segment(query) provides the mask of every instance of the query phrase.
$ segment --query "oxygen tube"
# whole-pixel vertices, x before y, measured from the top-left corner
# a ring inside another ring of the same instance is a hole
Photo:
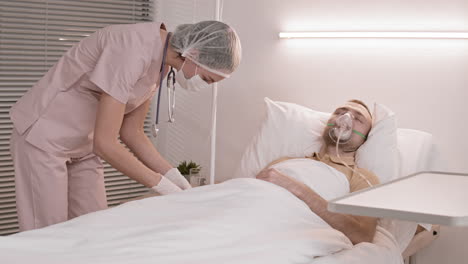
[[[329,135],[332,140],[336,142],[336,154],[339,160],[349,169],[358,174],[361,178],[365,180],[369,186],[369,188],[373,186],[366,177],[353,168],[352,168],[344,162],[339,154],[339,148],[340,140],[344,139],[344,143],[351,139],[352,133],[354,133],[360,136],[366,140],[366,136],[359,132],[353,129],[352,119],[352,115],[349,112],[339,117],[336,121],[336,125],[330,123],[326,125],[331,126],[335,126],[329,131]]]

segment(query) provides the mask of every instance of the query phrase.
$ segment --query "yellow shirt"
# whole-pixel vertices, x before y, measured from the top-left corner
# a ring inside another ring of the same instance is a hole
[[[379,184],[380,182],[377,176],[371,172],[365,169],[356,167],[354,157],[341,157],[342,161],[337,157],[326,154],[322,156],[318,153],[314,153],[311,157],[306,157],[314,160],[322,162],[334,168],[344,174],[347,178],[349,182],[350,188],[350,192],[354,192],[362,189],[370,187],[366,180],[361,177],[361,175],[365,177],[373,186]],[[286,160],[294,158],[284,158],[270,164],[269,166],[280,162]],[[345,166],[345,164],[354,169],[354,171]]]

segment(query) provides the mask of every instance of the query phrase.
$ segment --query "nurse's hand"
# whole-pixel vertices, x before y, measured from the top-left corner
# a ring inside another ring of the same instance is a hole
[[[180,188],[183,190],[189,189],[192,188],[192,187],[188,181],[186,179],[179,171],[177,168],[171,168],[164,176],[175,184]]]
[[[274,184],[284,188],[291,192],[291,193],[295,194],[299,192],[303,186],[304,185],[300,182],[288,176],[273,168],[267,168],[263,170],[255,177],[258,179],[266,181]]]
[[[152,187],[153,190],[162,195],[166,195],[172,193],[174,193],[182,191],[183,190],[166,178],[167,177],[162,176],[160,182],[156,185]]]

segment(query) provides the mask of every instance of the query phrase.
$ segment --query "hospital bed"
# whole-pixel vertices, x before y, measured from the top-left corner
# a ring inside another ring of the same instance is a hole
[[[403,256],[408,257],[438,237],[437,227],[414,236],[418,224],[388,219],[380,220],[373,243],[361,243],[353,246],[345,236],[336,230],[316,228],[308,223],[317,220],[304,205],[282,188],[254,179],[234,179],[221,184],[199,187],[180,193],[131,201],[116,207],[82,216],[63,223],[40,229],[0,238],[0,263],[166,263],[269,263],[320,263],[329,264],[352,263],[373,263],[390,264],[403,262]],[[401,164],[400,171],[405,174],[424,169],[433,161],[433,144],[431,134],[413,130],[398,129],[398,147]]]

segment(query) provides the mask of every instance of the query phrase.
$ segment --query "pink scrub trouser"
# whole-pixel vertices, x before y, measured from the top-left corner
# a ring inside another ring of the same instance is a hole
[[[13,129],[11,140],[10,150],[14,163],[15,172],[16,204],[20,231],[24,231],[43,227],[68,220],[81,215],[107,208],[107,204],[103,172],[103,166],[99,158],[92,153],[81,158],[58,157],[33,146]]]

